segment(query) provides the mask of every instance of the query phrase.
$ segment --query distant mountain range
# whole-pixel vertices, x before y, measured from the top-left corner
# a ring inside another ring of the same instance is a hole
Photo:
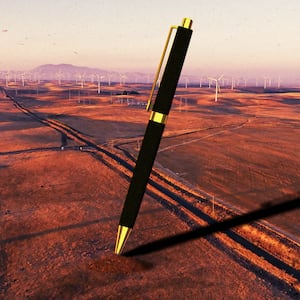
[[[5,80],[8,75],[9,80],[21,80],[21,76],[27,80],[72,80],[97,81],[98,76],[101,76],[101,82],[105,82],[140,83],[148,83],[152,84],[154,77],[154,73],[138,72],[130,71],[132,72],[120,72],[109,70],[97,68],[93,68],[84,66],[78,66],[70,64],[44,64],[36,67],[30,70],[25,71],[11,70],[12,71],[4,70],[0,70],[0,80]],[[190,84],[193,80],[193,76],[189,76]],[[194,77],[197,81],[198,79]]]
[[[151,75],[145,73],[139,72],[128,72],[120,73],[115,71],[111,71],[97,68],[93,68],[82,66],[77,66],[70,64],[43,64],[29,71],[32,74],[38,74],[41,79],[54,80],[52,79],[71,80],[79,80],[83,78],[87,81],[92,79],[96,80],[98,76],[103,76],[103,80],[109,80],[117,82],[119,81],[132,82],[146,82],[153,79]]]
[[[105,74],[109,73],[105,70],[96,68],[92,68],[83,66],[75,66],[71,64],[43,64],[31,70],[32,73],[57,74],[56,73],[62,72],[61,73],[74,73],[99,74]]]

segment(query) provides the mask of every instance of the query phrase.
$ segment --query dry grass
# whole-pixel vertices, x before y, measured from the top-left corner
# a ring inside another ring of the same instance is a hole
[[[10,101],[2,96],[0,100],[1,129],[0,184],[1,196],[0,217],[0,295],[7,299],[44,298],[66,299],[71,298],[89,299],[97,297],[115,299],[125,297],[133,299],[143,298],[186,299],[210,298],[253,299],[290,299],[291,293],[269,282],[242,261],[240,256],[231,255],[231,249],[237,248],[237,252],[262,266],[263,259],[257,257],[222,237],[227,250],[220,249],[205,238],[163,251],[132,259],[118,258],[112,255],[119,216],[129,183],[126,178],[103,163],[100,156],[96,157],[84,152],[75,150],[61,151],[62,137],[58,132],[34,121],[19,112]],[[214,103],[209,91],[179,89],[177,93],[189,98],[186,106],[180,105],[180,98],[176,97],[161,147],[174,146],[170,151],[160,152],[158,162],[201,189],[247,210],[260,205],[267,199],[273,198],[275,185],[283,195],[299,185],[298,169],[299,159],[285,161],[299,146],[289,144],[290,135],[297,133],[297,106],[282,105],[279,94],[274,99],[269,95],[254,95],[224,91],[219,103]],[[68,124],[99,144],[114,142],[136,155],[136,140],[143,135],[148,115],[141,107],[122,104],[109,92],[120,91],[131,87],[112,86],[107,88],[108,94],[95,95],[96,87],[78,96],[79,86],[69,99],[68,86],[63,88],[54,83],[46,83],[37,94],[34,86],[24,87],[32,91],[18,100],[41,117],[49,117]],[[127,245],[129,249],[156,239],[188,230],[188,226],[146,194],[135,229]],[[288,259],[298,267],[299,263],[295,253],[274,243],[265,236],[260,236],[259,244],[269,245],[271,251],[277,250],[292,253]],[[276,272],[289,284],[295,284],[292,279],[265,263],[267,272]],[[279,219],[275,222],[288,230],[294,220],[292,213],[290,218]],[[242,188],[236,192],[236,185],[246,186],[249,191],[257,186],[257,202],[253,204],[253,195]],[[140,89],[139,101],[146,101],[148,88]],[[275,150],[258,143],[267,137],[267,145],[272,138]],[[255,231],[246,226],[241,229],[247,236],[257,235]],[[189,139],[199,140],[183,147],[175,146]],[[79,146],[79,142],[67,140],[67,146]],[[243,182],[234,181],[242,174],[247,174]],[[277,142],[275,132],[287,138]],[[281,163],[274,176],[274,161]],[[285,150],[281,155],[276,149],[285,145]],[[274,159],[265,161],[266,153],[270,153]],[[299,97],[294,95],[280,95],[288,98]],[[247,160],[241,160],[245,153],[249,156]],[[234,146],[244,143],[246,148]],[[210,133],[218,134],[211,137],[205,137]],[[269,133],[265,135],[256,135],[260,132]],[[255,103],[248,104],[253,97]],[[261,150],[267,151],[260,157]],[[211,208],[205,207],[208,214]]]

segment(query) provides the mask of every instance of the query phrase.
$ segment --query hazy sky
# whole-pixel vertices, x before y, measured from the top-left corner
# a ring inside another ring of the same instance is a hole
[[[193,28],[194,32],[184,69],[185,72],[213,72],[218,73],[236,71],[245,73],[259,70],[264,73],[300,72],[300,0],[188,0],[184,1],[156,0],[83,0],[79,1],[57,0],[0,0],[0,70],[19,69],[29,69],[43,63],[66,63],[117,70],[122,69],[155,71],[157,66],[170,25],[180,25],[184,16],[194,20]]]

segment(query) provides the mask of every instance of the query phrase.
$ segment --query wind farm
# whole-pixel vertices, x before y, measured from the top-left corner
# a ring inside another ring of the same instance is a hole
[[[142,295],[155,298],[159,295],[198,297],[199,280],[205,296],[241,298],[250,296],[256,299],[270,297],[293,298],[299,291],[299,279],[296,271],[299,267],[299,209],[238,227],[229,233],[220,233],[147,255],[117,256],[113,255],[115,232],[118,218],[146,124],[147,115],[146,106],[151,87],[145,74],[137,81],[136,74],[93,71],[94,81],[87,70],[68,74],[58,65],[52,79],[45,79],[46,74],[30,75],[26,72],[17,77],[4,75],[1,79],[1,179],[2,202],[1,207],[1,293],[9,299],[17,296],[66,298],[113,297]],[[275,84],[264,86],[264,78],[259,79],[260,85],[236,78],[235,90],[231,90],[231,78],[227,76],[203,76],[202,85],[185,75],[179,82],[174,99],[168,125],[163,137],[142,208],[128,250],[169,235],[188,230],[273,205],[298,195],[300,159],[298,150],[300,88]],[[229,287],[239,285],[239,291]],[[221,86],[222,96],[218,93]],[[161,283],[158,278],[169,284]]]

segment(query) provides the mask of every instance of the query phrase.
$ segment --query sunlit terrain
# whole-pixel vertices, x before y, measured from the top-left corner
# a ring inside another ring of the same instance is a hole
[[[203,298],[262,299],[270,298],[287,299],[299,296],[299,252],[300,228],[299,209],[264,220],[258,220],[259,226],[245,225],[233,231],[251,244],[246,245],[224,233],[219,233],[151,254],[134,258],[113,256],[116,230],[122,206],[149,116],[145,109],[151,86],[143,83],[105,82],[100,86],[96,82],[54,81],[11,82],[7,87],[2,81],[0,95],[1,136],[0,167],[1,184],[0,223],[0,292],[9,299],[30,297],[77,298],[88,299],[99,296],[116,298],[126,290],[126,295],[134,295],[137,288],[141,289],[146,298],[187,295],[197,297],[196,285],[203,290]],[[178,204],[172,192],[216,222],[232,216],[269,206],[300,195],[300,143],[299,136],[300,90],[289,88],[240,87],[222,86],[216,102],[214,88],[182,85],[178,87],[155,164],[152,180],[163,188],[149,185],[133,235],[127,246],[130,249],[151,241],[210,223]]]

